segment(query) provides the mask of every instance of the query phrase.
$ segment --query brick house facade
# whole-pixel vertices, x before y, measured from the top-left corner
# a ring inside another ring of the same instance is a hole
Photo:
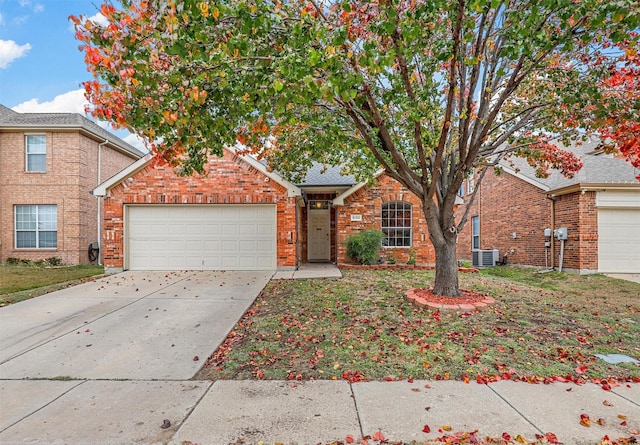
[[[154,165],[150,157],[143,158],[120,178],[116,177],[115,184],[103,192],[104,206],[104,263],[107,271],[118,271],[128,268],[125,259],[126,234],[125,233],[126,209],[135,206],[196,206],[207,207],[222,206],[226,207],[254,205],[258,206],[275,205],[277,226],[276,235],[276,265],[280,268],[294,268],[296,264],[296,238],[297,198],[294,187],[271,180],[271,176],[258,165],[249,164],[246,159],[225,149],[223,157],[212,157],[208,163],[206,175],[178,176],[170,166]]]
[[[55,257],[67,264],[89,263],[88,244],[98,240],[98,201],[90,193],[94,187],[141,157],[142,153],[133,147],[79,114],[63,113],[18,113],[0,105],[0,263],[10,258],[37,260]]]
[[[411,252],[419,264],[434,265],[435,255],[419,200],[398,182],[380,172],[369,184],[358,183],[351,177],[340,175],[338,169],[316,165],[299,185],[290,183],[251,157],[239,154],[229,147],[222,158],[213,157],[209,160],[207,176],[178,177],[171,168],[153,165],[151,156],[140,160],[94,190],[94,194],[103,197],[105,205],[104,236],[105,266],[112,271],[134,268],[265,268],[294,268],[305,262],[353,263],[346,253],[346,240],[349,235],[367,229],[383,230],[387,236],[380,254],[382,261],[408,262]],[[477,249],[498,249],[501,257],[507,254],[509,263],[542,267],[558,267],[562,258],[562,268],[582,273],[605,271],[606,267],[633,270],[636,266],[633,252],[621,253],[629,242],[616,237],[621,229],[615,225],[620,216],[632,226],[623,228],[631,241],[640,231],[633,212],[640,211],[640,189],[631,166],[623,161],[597,156],[584,158],[586,170],[571,181],[552,176],[546,181],[530,176],[523,165],[518,171],[506,167],[500,176],[488,171],[469,213],[469,220],[459,237],[457,253],[460,259],[472,259],[472,241],[477,243]],[[569,238],[564,242],[544,238],[544,230],[567,228]],[[456,213],[460,218],[469,200],[469,183]],[[266,261],[251,265],[251,249],[258,249]],[[193,221],[186,213],[200,210],[207,214]],[[602,182],[613,172],[618,182]],[[232,216],[239,209],[249,212],[246,216]],[[250,212],[259,208],[264,210],[259,217]],[[478,233],[473,236],[474,217]],[[136,234],[135,225],[142,227]]]
[[[426,222],[420,202],[416,196],[394,179],[382,174],[376,179],[374,184],[359,188],[339,201],[342,205],[336,206],[338,231],[337,236],[337,263],[347,263],[353,261],[347,258],[345,241],[350,234],[371,228],[380,230],[383,226],[382,217],[384,204],[397,202],[410,204],[411,213],[411,223],[409,227],[411,231],[411,241],[409,246],[392,247],[384,246],[381,251],[382,259],[387,262],[390,257],[398,263],[406,263],[409,259],[409,248],[414,250],[417,263],[431,265],[435,264],[435,253],[432,245],[429,240]]]
[[[188,217],[178,215],[196,209],[211,213],[220,208],[223,213],[208,219],[221,218],[235,208],[274,207],[274,269],[292,269],[307,261],[343,263],[353,262],[347,257],[345,242],[349,234],[369,228],[383,229],[383,206],[390,203],[410,217],[400,229],[408,238],[402,241],[408,245],[382,248],[381,258],[393,257],[399,264],[408,261],[410,248],[415,250],[417,263],[433,264],[435,260],[433,249],[429,241],[425,220],[417,198],[394,180],[382,174],[377,177],[372,185],[357,184],[352,178],[339,175],[336,169],[321,173],[320,167],[299,185],[291,184],[252,158],[237,153],[232,149],[225,149],[222,158],[210,157],[205,176],[178,176],[171,167],[155,165],[151,156],[139,160],[94,190],[94,194],[104,199],[103,247],[106,272],[148,267],[166,270],[173,267],[167,257],[177,250],[188,250],[189,237],[181,233],[185,224],[189,225]],[[163,208],[169,209],[164,218],[180,220],[173,227],[170,222],[158,229],[158,235],[134,234],[135,213],[146,209],[150,212]],[[193,240],[195,250],[207,243],[222,251],[217,226]],[[156,254],[135,252],[136,238],[146,237],[140,249],[149,251],[147,247],[166,239],[166,244],[174,243],[174,252],[160,251]],[[196,262],[195,268],[218,268],[220,263],[207,256],[212,252],[192,253],[201,257]],[[246,237],[228,232],[250,243],[256,233],[251,227],[259,223],[245,221],[249,231]],[[243,269],[244,263],[237,262],[227,267]],[[183,269],[190,259],[183,259]],[[146,260],[138,260],[146,255],[150,257]]]
[[[468,221],[459,236],[457,252],[460,259],[472,260],[474,237],[473,218],[478,218],[479,240],[478,250],[498,250],[500,259],[507,255],[508,263],[546,268],[560,267],[564,270],[579,273],[609,272],[640,273],[640,254],[627,246],[640,246],[640,183],[635,178],[639,173],[628,162],[598,153],[595,142],[573,150],[583,159],[584,167],[574,178],[565,178],[556,171],[547,178],[537,178],[531,168],[522,161],[511,167],[504,164],[502,173],[498,175],[492,170],[487,171],[468,214]],[[545,229],[555,230],[559,228],[567,228],[567,239],[563,242],[553,237],[545,238]],[[465,205],[458,209],[458,215],[465,211],[470,195],[463,195]]]

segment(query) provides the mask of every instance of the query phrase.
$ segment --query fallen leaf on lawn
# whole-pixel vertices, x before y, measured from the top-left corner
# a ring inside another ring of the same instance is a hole
[[[588,367],[583,365],[575,368],[575,372],[579,374],[582,374],[588,370]]]
[[[610,407],[615,406],[610,401],[606,400],[604,400],[603,403],[604,406],[606,406]]]
[[[580,424],[586,427],[590,427],[590,420],[589,415],[583,413],[583,414],[580,415]]]
[[[425,425],[422,431],[425,433],[430,433],[431,431],[429,426],[427,425]]]

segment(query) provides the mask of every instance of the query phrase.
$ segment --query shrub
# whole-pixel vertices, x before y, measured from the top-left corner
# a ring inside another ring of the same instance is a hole
[[[51,266],[61,266],[63,263],[61,259],[57,257],[50,257],[45,260],[48,265]]]
[[[16,265],[20,263],[20,261],[18,258],[12,257],[8,257],[6,260],[6,264],[11,265]]]
[[[409,248],[408,253],[408,257],[407,264],[410,265],[415,265],[417,261],[416,255],[416,251],[412,248]]]
[[[378,262],[378,253],[381,247],[381,243],[385,235],[381,231],[370,229],[349,236],[346,241],[347,251],[347,255],[351,258],[362,264],[369,265],[374,264]]]

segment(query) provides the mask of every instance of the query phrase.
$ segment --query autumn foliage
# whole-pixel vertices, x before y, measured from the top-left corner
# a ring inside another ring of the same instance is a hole
[[[468,215],[453,215],[458,187],[473,169],[481,172],[511,155],[526,157],[542,176],[552,167],[572,176],[582,164],[566,147],[592,137],[603,137],[603,149],[620,152],[636,165],[640,161],[638,143],[638,27],[640,20],[639,1],[609,2],[598,0],[487,0],[271,1],[267,0],[219,1],[129,0],[119,9],[109,4],[100,7],[106,26],[82,17],[72,17],[92,79],[84,83],[94,116],[140,134],[162,161],[171,163],[183,173],[202,172],[209,156],[239,142],[293,180],[301,177],[313,161],[340,166],[362,180],[380,168],[420,198],[436,255],[435,293],[443,295],[459,295],[454,242]]]

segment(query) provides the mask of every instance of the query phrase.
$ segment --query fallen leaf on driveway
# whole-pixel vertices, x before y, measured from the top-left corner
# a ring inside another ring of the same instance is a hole
[[[604,400],[603,403],[604,406],[609,406],[607,407],[615,406],[610,401],[606,400]]]
[[[422,431],[425,433],[430,433],[431,431],[429,425],[425,425]]]
[[[195,362],[199,361],[199,356],[194,356],[193,361]]]
[[[586,427],[590,427],[590,420],[589,415],[583,413],[583,414],[580,415],[580,424]]]

